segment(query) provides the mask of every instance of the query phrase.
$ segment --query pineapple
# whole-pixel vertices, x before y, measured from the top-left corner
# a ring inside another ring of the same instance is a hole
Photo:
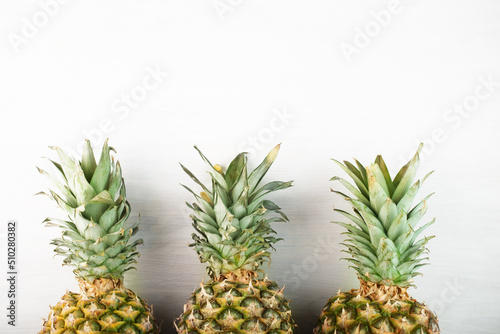
[[[259,187],[260,182],[277,156],[279,149],[279,144],[267,156],[263,162],[248,175],[247,168],[247,159],[244,153],[238,154],[225,171],[218,165],[212,165],[206,157],[195,147],[208,166],[211,179],[211,189],[202,183],[187,169],[181,165],[183,169],[203,190],[199,196],[186,186],[183,186],[195,196],[197,203],[186,205],[195,212],[191,216],[196,233],[192,235],[194,242],[189,245],[196,250],[202,263],[208,262],[207,272],[210,278],[209,282],[201,284],[192,294],[184,308],[183,312],[174,324],[179,333],[293,333],[295,329],[288,300],[284,298],[283,290],[273,281],[258,276],[263,271],[258,268],[264,262],[270,262],[269,248],[273,248],[274,243],[280,240],[270,235],[275,232],[269,225],[274,222],[285,222],[289,220],[278,206],[265,198],[270,192],[290,187],[292,182],[274,181]]]
[[[353,207],[354,215],[339,209],[335,210],[352,221],[356,226],[339,222],[335,222],[347,229],[346,252],[352,257],[345,259],[352,263],[360,281],[360,287],[347,292],[340,292],[329,300],[319,316],[315,334],[334,333],[338,334],[393,333],[431,334],[440,333],[437,317],[423,304],[410,297],[406,290],[412,285],[412,278],[419,274],[417,269],[427,264],[421,256],[427,252],[425,246],[432,237],[417,238],[434,220],[418,228],[418,223],[427,210],[427,201],[431,194],[414,206],[412,204],[421,185],[431,172],[421,180],[414,181],[419,163],[419,154],[423,146],[421,143],[416,154],[398,173],[392,180],[387,167],[380,154],[369,167],[364,168],[362,164],[355,160],[357,167],[347,161],[343,164],[336,161],[345,172],[354,180],[356,187],[339,177],[332,178],[340,182],[354,195],[351,197],[334,190],[345,198]]]
[[[105,141],[99,162],[97,164],[88,139],[85,143],[82,161],[75,161],[57,147],[51,147],[58,152],[60,163],[52,161],[58,171],[58,177],[52,176],[39,168],[40,173],[46,175],[52,182],[54,187],[48,195],[67,213],[67,219],[48,218],[44,221],[47,226],[56,226],[62,229],[62,236],[52,241],[56,253],[64,257],[63,264],[73,267],[80,289],[79,293],[67,292],[56,305],[52,307],[40,333],[158,333],[151,308],[132,291],[123,286],[123,277],[126,270],[134,269],[135,257],[140,254],[135,249],[143,240],[128,241],[138,230],[138,221],[130,227],[124,226],[130,213],[130,206],[126,199],[125,187],[119,163],[114,161],[110,154],[111,149]]]

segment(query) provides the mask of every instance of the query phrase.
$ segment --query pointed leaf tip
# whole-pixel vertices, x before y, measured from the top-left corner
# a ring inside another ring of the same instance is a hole
[[[418,147],[417,151],[417,155],[418,153],[419,155],[422,150],[424,146],[424,144],[425,143],[421,142]]]
[[[273,148],[266,157],[266,161],[273,163],[274,161],[278,154],[281,144],[281,143],[273,147]]]

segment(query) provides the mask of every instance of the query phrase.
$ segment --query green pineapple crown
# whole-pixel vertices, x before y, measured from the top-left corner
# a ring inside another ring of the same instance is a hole
[[[68,219],[48,218],[44,219],[45,226],[56,226],[62,229],[62,234],[59,238],[52,240],[51,244],[56,245],[55,252],[64,257],[63,264],[73,266],[76,277],[91,283],[97,278],[122,279],[125,271],[134,269],[135,257],[140,254],[136,251],[136,246],[142,243],[141,238],[129,244],[129,240],[138,230],[139,220],[133,226],[126,228],[125,224],[130,213],[130,206],[126,199],[125,187],[119,162],[115,162],[109,151],[116,151],[109,146],[106,139],[98,164],[96,162],[90,142],[86,139],[81,161],[74,160],[57,147],[50,147],[57,151],[60,162],[51,161],[56,168],[58,176],[53,176],[38,167],[39,172],[48,177],[54,188],[49,190],[49,194],[41,192],[55,201],[59,207],[65,211]]]
[[[334,209],[352,221],[356,226],[340,222],[333,222],[346,228],[348,237],[343,245],[347,247],[345,251],[353,257],[345,259],[354,264],[354,268],[363,280],[386,285],[394,285],[402,287],[411,286],[412,278],[421,274],[416,271],[427,263],[422,261],[429,259],[421,256],[428,252],[425,246],[434,236],[418,239],[419,235],[436,220],[430,222],[418,228],[416,226],[427,210],[427,201],[432,194],[429,195],[412,208],[412,204],[421,185],[432,172],[428,173],[422,180],[414,181],[419,164],[419,154],[423,147],[421,143],[415,155],[392,180],[387,167],[381,155],[376,157],[375,162],[365,168],[360,162],[355,159],[357,167],[347,161],[341,162],[334,160],[354,181],[355,186],[340,177],[331,178],[341,182],[354,196],[348,196],[338,191],[333,191],[345,197],[353,207],[354,215],[339,209]]]
[[[195,196],[196,202],[192,204],[186,203],[194,212],[191,216],[196,233],[191,234],[195,243],[190,244],[197,252],[202,263],[208,262],[207,272],[213,280],[219,279],[222,275],[232,274],[238,276],[244,271],[254,272],[259,271],[258,266],[265,262],[270,260],[269,248],[273,248],[273,243],[283,239],[270,236],[275,232],[269,225],[274,222],[285,222],[289,220],[276,204],[266,198],[269,193],[290,187],[292,182],[273,181],[259,187],[260,182],[274,161],[278,153],[280,144],[271,150],[262,163],[249,174],[247,170],[247,158],[244,153],[238,154],[230,164],[225,172],[219,165],[213,165],[195,145],[195,149],[209,166],[208,172],[211,177],[211,185],[210,189],[201,182],[185,167],[181,164],[182,169],[204,190],[200,195],[183,185],[189,191]],[[276,213],[272,217],[268,217],[272,213]]]

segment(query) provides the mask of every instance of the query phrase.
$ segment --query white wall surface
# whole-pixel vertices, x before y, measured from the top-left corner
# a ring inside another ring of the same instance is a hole
[[[179,315],[185,301],[204,275],[204,267],[188,244],[192,230],[183,201],[193,199],[178,183],[193,185],[178,165],[180,161],[200,176],[206,168],[192,146],[196,143],[212,161],[225,165],[240,151],[252,151],[251,163],[255,166],[276,143],[282,142],[282,150],[266,179],[295,180],[295,187],[275,193],[273,199],[283,208],[292,222],[274,226],[284,241],[278,243],[271,267],[265,268],[271,278],[283,285],[302,333],[310,333],[324,302],[340,288],[346,290],[357,287],[356,273],[341,260],[342,227],[328,223],[341,218],[332,211],[332,206],[347,207],[343,200],[329,191],[330,186],[340,190],[342,185],[328,181],[333,175],[346,176],[329,158],[350,160],[355,156],[366,164],[381,152],[394,173],[415,150],[420,140],[426,144],[419,176],[436,170],[421,191],[421,197],[435,191],[426,220],[436,217],[438,222],[426,232],[438,236],[429,243],[431,265],[424,268],[411,294],[437,311],[443,333],[499,333],[500,318],[499,257],[500,149],[500,1],[309,1],[217,0],[195,1],[130,0],[124,1],[81,1],[21,0],[0,2],[0,141],[1,145],[0,238],[0,272],[6,272],[6,220],[15,218],[19,223],[19,253],[18,316],[16,328],[6,325],[6,282],[1,273],[0,333],[35,333],[41,328],[41,319],[68,289],[78,289],[70,268],[62,267],[48,242],[60,232],[40,224],[46,216],[62,215],[49,199],[32,195],[48,187],[34,166],[49,168],[42,156],[54,156],[48,145],[56,145],[75,151],[84,137],[91,137],[99,150],[104,137],[109,137],[121,162],[134,218],[142,214],[140,235],[144,240],[137,272],[127,273],[126,284],[153,305],[157,319],[163,321],[163,333],[173,333],[172,320]],[[148,77],[155,71],[156,81]]]

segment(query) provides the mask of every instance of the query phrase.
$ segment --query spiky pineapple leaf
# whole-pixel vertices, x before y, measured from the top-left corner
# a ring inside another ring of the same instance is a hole
[[[189,206],[196,214],[192,216],[194,229],[198,232],[192,235],[194,243],[190,244],[197,252],[201,261],[208,263],[208,271],[211,277],[215,278],[219,275],[244,269],[259,271],[258,266],[269,260],[270,253],[265,250],[273,247],[274,243],[281,239],[269,235],[276,232],[269,225],[275,222],[284,222],[288,220],[286,216],[275,203],[266,198],[272,192],[290,187],[292,182],[272,181],[260,187],[258,186],[274,161],[279,149],[278,144],[254,170],[247,174],[247,160],[244,153],[238,154],[231,162],[226,171],[218,165],[213,166],[207,158],[195,147],[205,163],[209,164],[209,173],[211,177],[211,186],[204,185],[186,168],[181,164],[182,169],[204,190],[200,196],[184,185],[186,189],[194,195],[196,202]]]
[[[99,163],[97,164],[89,141],[86,139],[81,160],[75,160],[58,147],[50,147],[57,152],[59,163],[49,159],[55,167],[57,175],[52,176],[39,168],[40,173],[48,177],[56,190],[49,190],[50,196],[67,215],[67,219],[48,218],[43,222],[48,226],[54,226],[60,228],[62,232],[60,237],[50,243],[56,246],[55,250],[56,254],[64,256],[63,264],[72,266],[78,278],[91,282],[97,278],[112,278],[121,279],[124,272],[132,268],[131,264],[135,263],[134,257],[138,255],[134,247],[142,242],[138,240],[128,244],[130,238],[136,234],[138,229],[138,221],[130,227],[124,226],[130,213],[130,207],[127,201],[120,166],[112,160],[110,152],[115,150],[105,142],[103,146]]]
[[[414,157],[400,169],[395,178],[391,180],[389,170],[380,154],[371,165],[365,169],[366,174],[362,173],[363,169],[361,164],[355,159],[357,167],[350,163],[336,161],[353,180],[356,185],[357,189],[344,180],[340,182],[354,195],[351,197],[333,189],[351,203],[355,215],[336,209],[335,210],[356,224],[358,228],[342,222],[336,222],[347,230],[348,239],[344,245],[352,258],[348,259],[362,279],[382,284],[395,285],[406,287],[411,285],[411,279],[419,274],[416,270],[426,264],[423,256],[426,252],[425,244],[434,236],[419,238],[423,231],[432,224],[434,220],[417,229],[417,225],[427,210],[427,201],[432,194],[427,196],[420,202],[411,208],[423,181],[432,173],[427,174],[420,180],[414,181],[419,163],[419,154],[424,146],[420,145]],[[331,180],[342,180],[339,176]]]

